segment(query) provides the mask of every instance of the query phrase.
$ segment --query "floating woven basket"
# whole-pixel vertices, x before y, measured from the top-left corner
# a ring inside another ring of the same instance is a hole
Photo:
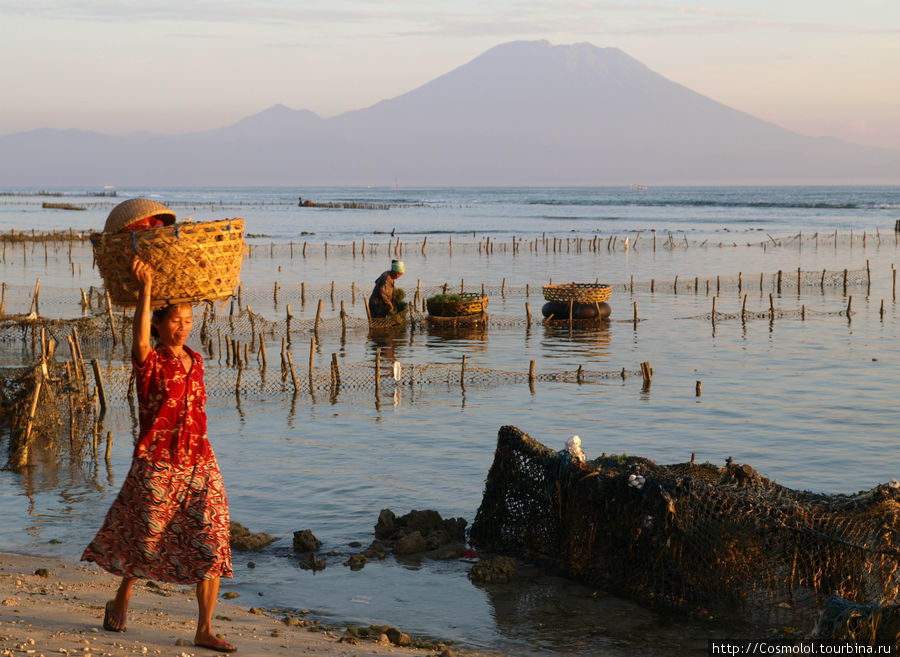
[[[460,297],[461,301],[434,301],[431,299],[426,300],[427,309],[429,314],[438,317],[447,317],[462,316],[482,313],[488,304],[488,297],[475,293],[460,293],[452,296]]]
[[[577,303],[586,303],[605,302],[610,298],[612,290],[609,285],[589,283],[568,283],[542,286],[544,298],[548,301],[553,301],[568,302],[571,300]]]
[[[130,270],[135,256],[151,266],[154,272],[151,307],[160,307],[176,303],[189,303],[226,297],[232,294],[238,282],[244,246],[244,220],[239,218],[207,222],[184,222],[162,227],[133,232],[103,233],[92,233],[91,238],[96,263],[112,301],[123,306],[135,306],[138,298],[139,284]]]

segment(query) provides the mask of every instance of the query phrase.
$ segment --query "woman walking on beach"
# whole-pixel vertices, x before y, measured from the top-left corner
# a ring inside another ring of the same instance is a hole
[[[185,584],[196,584],[198,616],[194,645],[224,652],[234,652],[237,648],[212,633],[211,622],[221,576],[232,577],[227,499],[218,466],[207,438],[202,356],[184,345],[192,328],[192,307],[185,303],[152,312],[150,308],[153,271],[148,264],[135,260],[131,268],[141,287],[134,318],[132,356],[139,401],[140,436],[134,450],[132,466],[97,535],[84,552],[81,560],[92,561],[122,578],[115,598],[106,604],[103,628],[110,631],[125,632],[127,610],[134,581],[139,578]],[[154,349],[150,345],[151,332],[158,341]]]

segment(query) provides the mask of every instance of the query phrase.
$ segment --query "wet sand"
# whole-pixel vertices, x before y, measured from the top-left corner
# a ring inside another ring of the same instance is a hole
[[[77,655],[82,656],[159,655],[165,657],[198,657],[223,653],[192,645],[196,620],[196,603],[192,589],[165,584],[156,585],[141,581],[135,585],[125,633],[106,632],[102,628],[103,606],[114,594],[118,579],[93,565],[62,561],[57,559],[13,554],[0,554],[0,656],[25,655]],[[293,657],[304,655],[331,657],[359,657],[445,655],[460,654],[454,649],[440,648],[425,650],[387,645],[364,639],[357,645],[340,641],[344,628],[331,630],[285,623],[281,617],[251,611],[220,600],[216,607],[213,629],[239,648],[237,654],[252,656]],[[34,574],[39,569],[47,569],[46,576]]]

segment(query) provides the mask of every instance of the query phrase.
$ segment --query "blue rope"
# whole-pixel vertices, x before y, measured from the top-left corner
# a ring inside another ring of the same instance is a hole
[[[136,254],[138,250],[137,239],[137,231],[132,231],[131,233],[132,243],[133,249]]]

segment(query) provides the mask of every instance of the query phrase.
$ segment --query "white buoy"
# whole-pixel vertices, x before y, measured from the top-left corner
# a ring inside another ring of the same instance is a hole
[[[586,459],[585,455],[581,447],[581,440],[578,435],[574,435],[566,441],[566,449],[572,457],[573,459],[583,463]]]

